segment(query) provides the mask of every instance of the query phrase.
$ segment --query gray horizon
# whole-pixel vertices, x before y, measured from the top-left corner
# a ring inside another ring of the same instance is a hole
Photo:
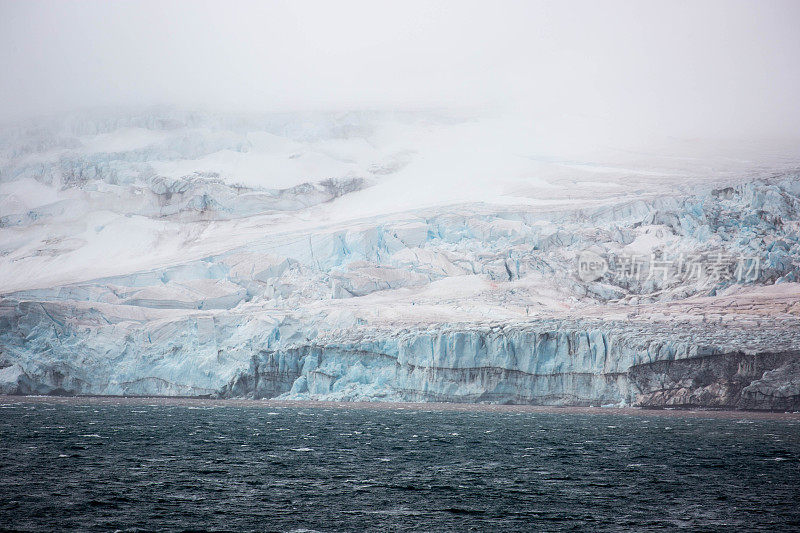
[[[11,118],[73,111],[80,108],[167,105],[239,111],[286,111],[316,109],[500,108],[557,124],[599,123],[598,131],[723,138],[800,138],[800,31],[800,3],[785,0],[762,2],[504,2],[494,5],[476,2],[422,2],[377,4],[366,2],[240,2],[230,5],[219,2],[132,2],[128,3],[22,1],[0,1],[0,118]]]

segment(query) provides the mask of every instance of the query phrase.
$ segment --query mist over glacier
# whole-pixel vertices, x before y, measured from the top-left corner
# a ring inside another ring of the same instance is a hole
[[[140,4],[3,2],[0,31],[0,392],[18,394],[174,395],[306,399],[447,401],[582,405],[702,406],[756,409],[796,409],[800,404],[798,297],[800,293],[800,138],[797,3],[708,2],[702,5],[503,3],[496,9],[464,2],[380,6],[358,2],[345,9],[313,3]]]
[[[791,408],[796,405],[798,262],[798,157],[788,148],[663,141],[664,151],[601,148],[569,153],[550,143],[547,156],[537,151],[537,132],[505,116],[446,111],[228,114],[155,109],[77,114],[7,128],[0,185],[3,300],[0,309],[3,393],[239,396],[352,400],[475,401],[570,405],[691,405],[755,408]],[[758,268],[750,278],[731,275],[620,276],[621,262],[632,253],[652,261],[653,253],[713,261],[715,256],[758,258]],[[578,260],[587,249],[607,259],[614,269],[590,280],[580,276]]]

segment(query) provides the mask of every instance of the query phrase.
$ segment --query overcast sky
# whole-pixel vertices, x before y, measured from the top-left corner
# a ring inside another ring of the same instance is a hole
[[[165,104],[259,110],[443,106],[506,106],[537,114],[587,116],[625,128],[641,124],[671,133],[690,135],[797,135],[800,123],[800,1],[651,2],[467,2],[378,2],[242,2],[124,2],[0,0],[0,115],[40,114],[89,106]]]

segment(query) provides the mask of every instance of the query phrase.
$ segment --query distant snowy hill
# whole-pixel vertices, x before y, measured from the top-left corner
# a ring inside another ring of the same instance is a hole
[[[368,400],[478,401],[565,404],[695,405],[749,408],[799,408],[800,397],[800,146],[665,140],[622,149],[576,139],[512,115],[475,115],[465,112],[371,112],[228,115],[159,109],[138,112],[96,112],[9,125],[0,131],[0,393],[207,395]]]

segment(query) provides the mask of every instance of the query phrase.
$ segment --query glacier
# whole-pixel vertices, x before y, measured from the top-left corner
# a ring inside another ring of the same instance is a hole
[[[619,152],[580,159],[572,153],[543,157],[529,139],[497,140],[486,133],[485,154],[465,154],[463,146],[487,125],[459,114],[371,112],[235,115],[154,109],[72,115],[3,127],[0,147],[0,394],[166,395],[360,401],[429,401],[800,410],[800,155],[769,154],[754,146],[716,156],[678,157],[674,146],[657,154]],[[746,257],[759,262],[751,276],[620,277],[621,264],[634,253],[645,257]],[[607,271],[590,280],[579,276],[578,259],[587,251],[609,262]]]

